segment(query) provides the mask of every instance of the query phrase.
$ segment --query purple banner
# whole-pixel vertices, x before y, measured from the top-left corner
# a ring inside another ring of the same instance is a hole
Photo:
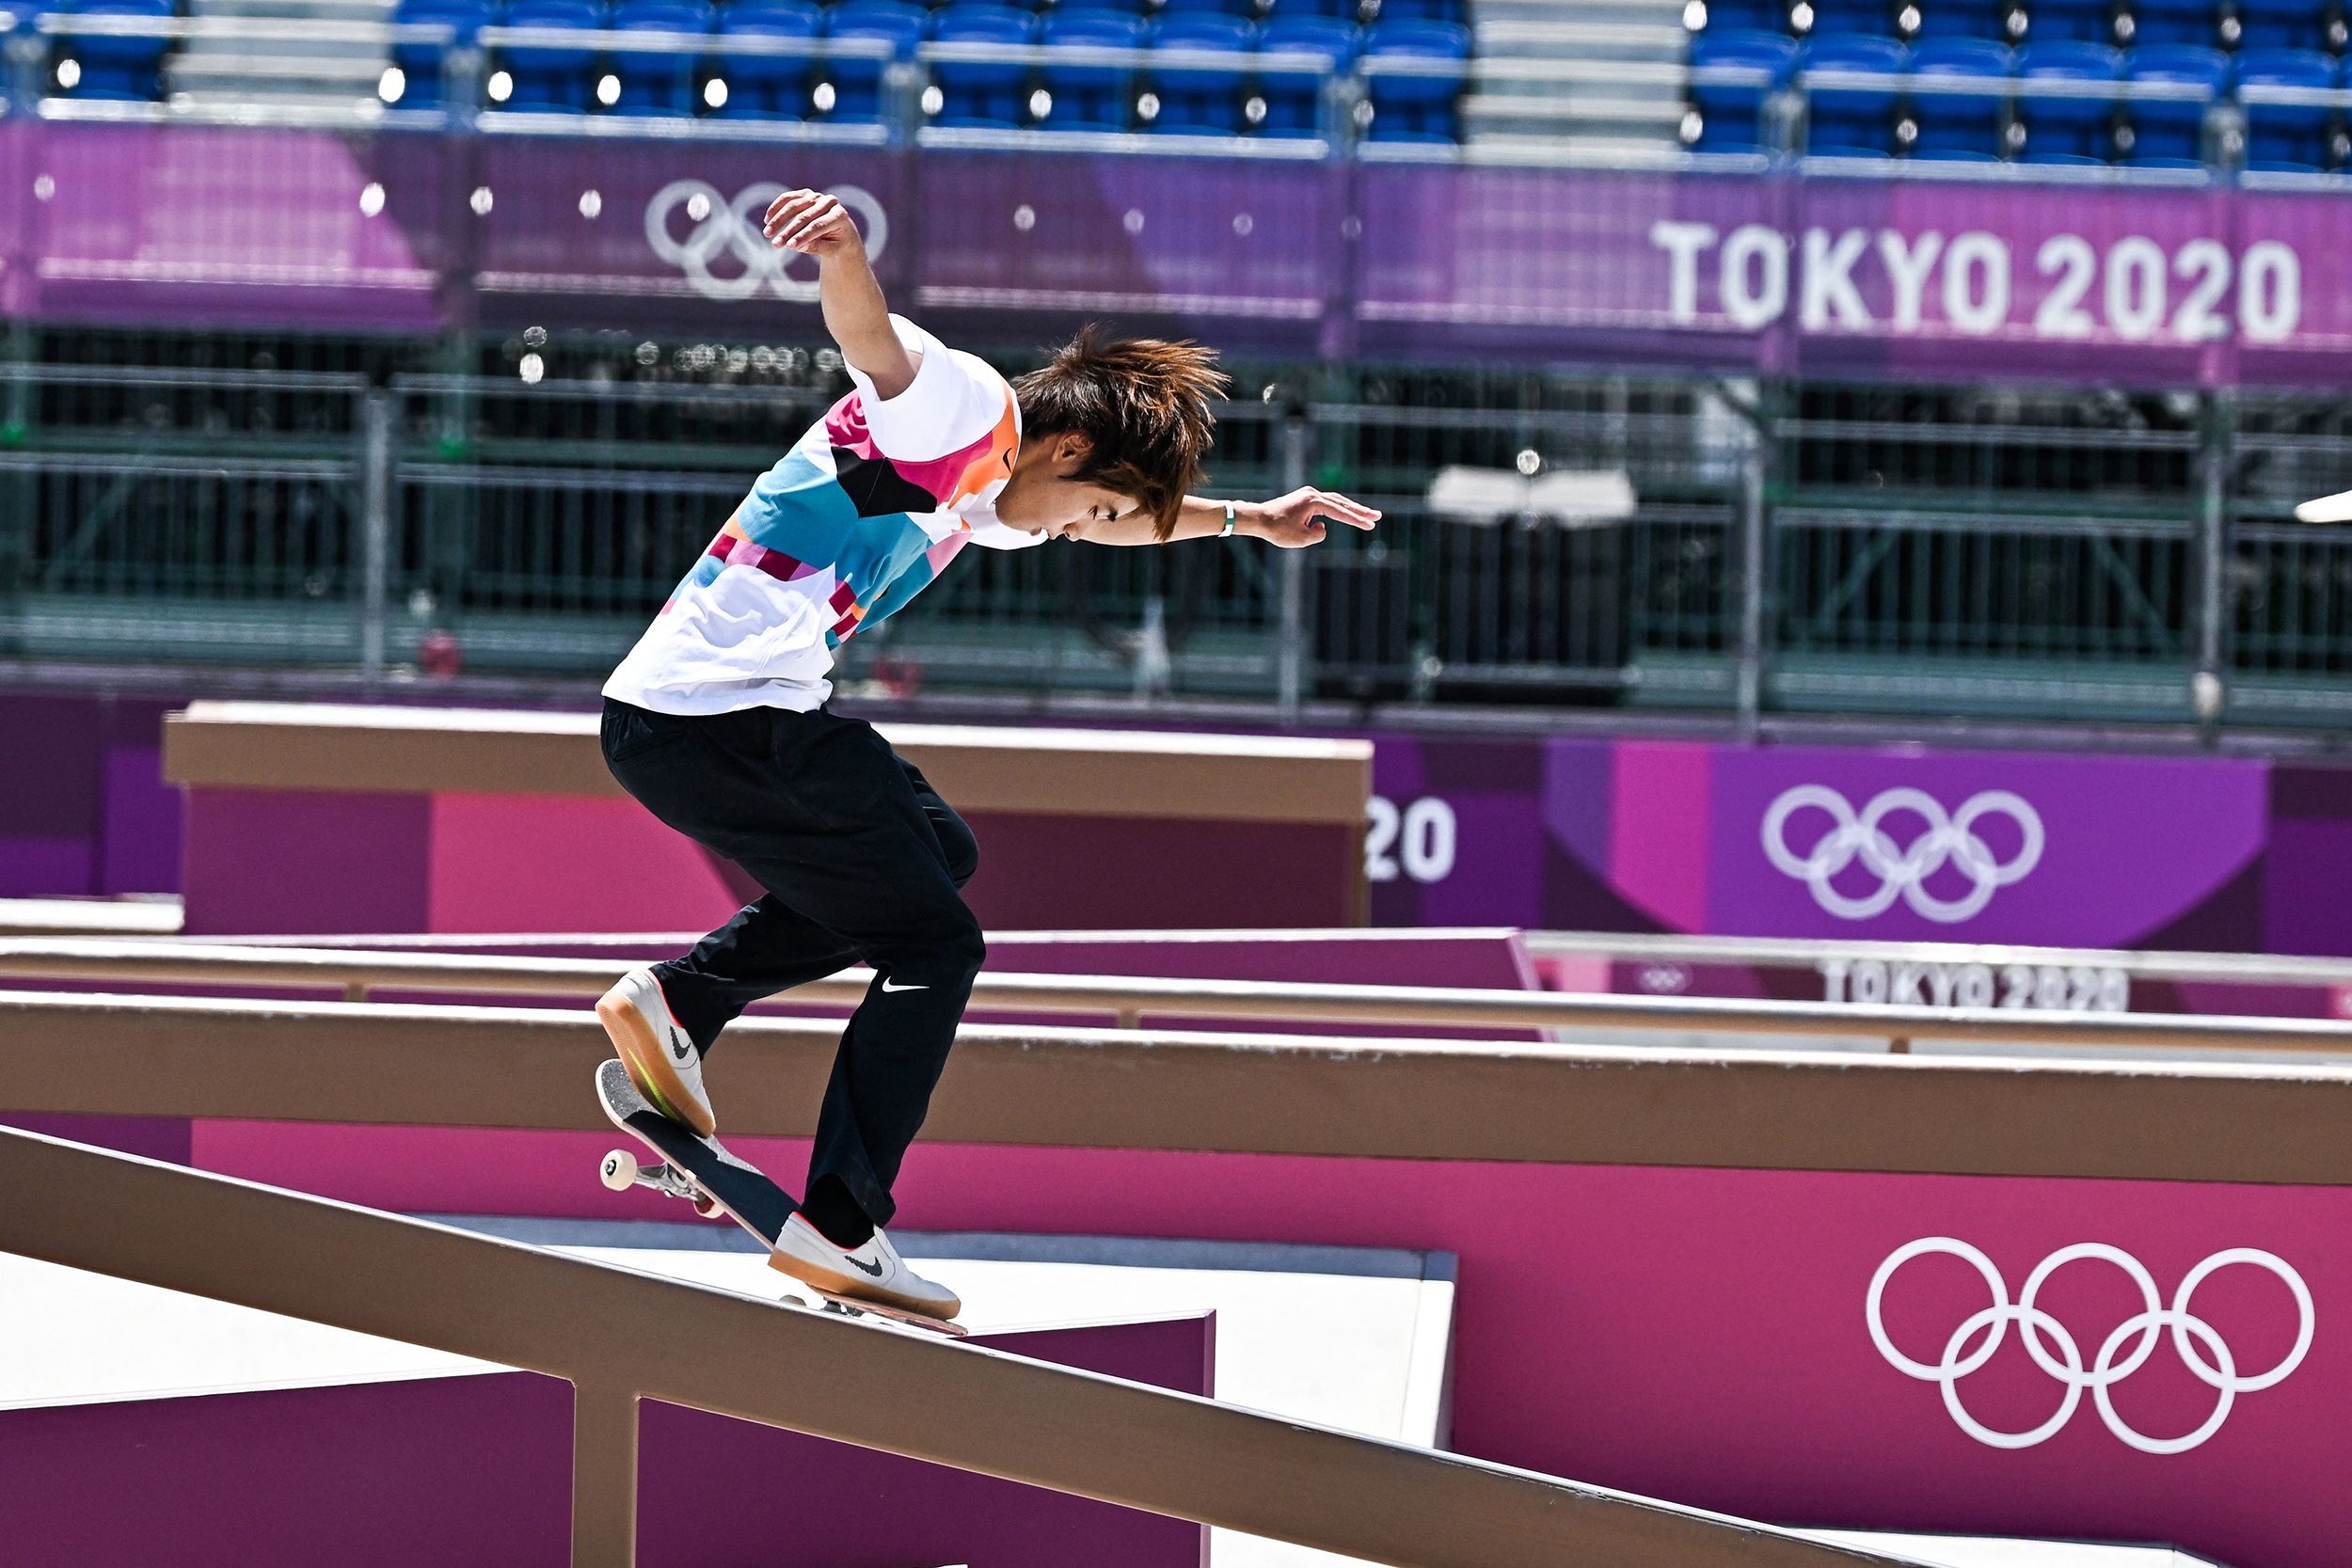
[[[2231,759],[1890,749],[1770,748],[1634,740],[1461,741],[1388,736],[1378,742],[1368,847],[1375,922],[1397,925],[1509,925],[1541,928],[1799,938],[2352,955],[2352,906],[2331,892],[2352,879],[2352,770]]]
[[[1079,152],[768,143],[625,136],[467,135],[40,122],[23,116],[0,129],[0,309],[45,319],[340,326],[399,331],[535,324],[761,334],[813,330],[808,262],[785,262],[760,245],[755,217],[773,190],[804,183],[837,189],[861,218],[897,299],[969,335],[1023,340],[1089,315],[1194,331],[1238,350],[1684,363],[1729,371],[1893,377],[2063,376],[2151,385],[2327,384],[2352,374],[2352,283],[2332,261],[2352,245],[2352,203],[2323,190],[2145,182],[2021,169],[1865,178]]]

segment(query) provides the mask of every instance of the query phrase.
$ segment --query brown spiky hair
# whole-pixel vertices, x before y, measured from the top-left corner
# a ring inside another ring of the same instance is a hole
[[[1156,538],[1168,539],[1186,494],[1197,485],[1214,427],[1211,401],[1225,394],[1231,380],[1216,368],[1216,352],[1191,341],[1113,338],[1090,324],[1045,365],[1014,380],[1025,441],[1075,432],[1089,440],[1091,451],[1073,478],[1134,499],[1153,522]]]

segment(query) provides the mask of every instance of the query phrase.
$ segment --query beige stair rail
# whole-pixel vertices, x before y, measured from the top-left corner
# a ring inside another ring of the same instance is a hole
[[[1899,1568],[1885,1558],[1806,1541],[1760,1526],[903,1331],[881,1328],[403,1217],[12,1130],[0,1130],[0,1251],[565,1378],[576,1387],[572,1561],[576,1568],[624,1568],[635,1553],[636,1401],[648,1398],[1404,1568]],[[694,1354],[632,1360],[615,1348],[656,1342],[694,1346]]]
[[[1533,992],[1492,990],[983,973],[972,992],[976,1010],[1109,1014],[1132,1029],[1147,1016],[1463,1028],[1606,1029],[1854,1038],[1884,1041],[1899,1052],[1920,1040],[2121,1048],[2154,1048],[2352,1054],[2352,1022],[2327,1020],[1945,1008]],[[592,997],[609,986],[624,963],[609,960],[132,941],[25,939],[0,941],[0,978],[67,980],[108,984],[333,989],[357,1001],[376,990]],[[853,971],[794,989],[789,1001],[847,1006],[863,997],[871,974]]]

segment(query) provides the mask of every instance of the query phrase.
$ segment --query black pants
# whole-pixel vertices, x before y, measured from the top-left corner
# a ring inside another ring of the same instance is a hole
[[[891,1186],[920,1127],[985,952],[981,929],[959,892],[977,867],[977,843],[963,821],[867,722],[828,713],[756,708],[711,717],[668,716],[607,699],[602,722],[603,755],[618,782],[665,824],[741,866],[767,893],[680,958],[655,967],[675,1018],[706,1053],[724,1026],[753,1002],[865,959],[878,974],[843,1033],[821,1107],[807,1191],[834,1177],[876,1226],[894,1214]]]

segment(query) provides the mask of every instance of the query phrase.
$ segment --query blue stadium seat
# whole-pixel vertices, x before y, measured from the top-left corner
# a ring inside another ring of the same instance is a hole
[[[2155,44],[2189,44],[2212,47],[2220,40],[2214,0],[2128,0],[2131,21],[2130,40],[2136,47]]]
[[[2134,83],[2160,83],[2199,89],[2196,98],[2131,98],[2127,104],[2134,133],[2130,162],[2141,166],[2172,166],[2184,163],[2194,165],[2202,161],[2202,125],[2209,104],[2225,91],[2230,78],[2229,58],[2214,48],[2176,44],[2139,47],[2126,55],[2127,76]]]
[[[2243,50],[2235,58],[2234,78],[2248,126],[2248,168],[2287,171],[2316,170],[2329,162],[2328,142],[2332,110],[2324,103],[2262,102],[2262,88],[2305,91],[2333,87],[2336,77],[2335,60],[2313,50]]]
[[[1700,112],[1700,134],[1693,150],[1701,151],[1749,151],[1761,144],[1760,115],[1765,99],[1787,81],[1796,56],[1796,44],[1784,36],[1757,30],[1718,29],[1710,27],[1692,41],[1689,62],[1692,71],[1691,97]],[[1710,80],[1710,73],[1721,71],[1726,79]]]
[[[1811,19],[1806,37],[1819,38],[1845,35],[1889,38],[1896,37],[1899,8],[1888,0],[1808,0]],[[1947,5],[1966,4],[1969,0],[1944,0]],[[1710,11],[1710,29],[1714,22]]]
[[[1045,129],[1064,131],[1122,131],[1129,130],[1136,68],[1130,65],[1070,64],[1049,59],[1042,77],[1051,103],[1041,123]],[[1047,15],[1041,39],[1047,45],[1102,48],[1141,49],[1145,42],[1145,25],[1138,18],[1104,11],[1080,11]]]
[[[699,47],[683,50],[666,47],[615,47],[611,64],[620,90],[612,108],[615,113],[648,116],[691,116],[699,109],[697,74],[705,51]],[[704,0],[619,0],[609,25],[620,31],[693,35],[708,33],[715,18]]]
[[[402,71],[405,85],[398,103],[405,107],[429,107],[442,102],[444,50],[443,44],[404,41],[392,45],[391,62]],[[495,15],[490,0],[401,0],[392,20],[401,24],[446,25],[453,30],[453,42],[469,43],[482,27],[490,24]]]
[[[1838,87],[1812,81],[1805,84],[1808,110],[1807,152],[1820,156],[1885,155],[1894,150],[1895,108],[1901,92],[1910,52],[1892,40],[1860,37],[1837,36],[1808,40],[1799,58],[1802,71],[1851,73],[1857,79]]]
[[[806,117],[810,81],[818,67],[812,55],[727,55],[719,57],[719,69],[729,89],[720,113],[726,118],[758,119],[800,119]],[[823,16],[809,0],[733,0],[719,12],[719,34],[724,39],[759,39],[813,41],[822,35]]]
[[[1139,16],[1147,8],[1149,0],[1056,0],[1051,8],[1056,14],[1070,13],[1084,10],[1107,11],[1121,15]]]
[[[1163,19],[1180,16],[1230,16],[1245,20],[1254,17],[1256,8],[1252,0],[1164,0],[1155,15]]]
[[[2006,26],[2010,8],[2009,0],[1917,0],[1921,15],[1915,40],[1974,39],[2004,42],[2008,37]]]
[[[929,13],[905,0],[839,0],[827,14],[827,37],[837,40],[878,40],[891,45],[896,58],[909,58],[930,26]],[[827,77],[834,90],[834,103],[826,118],[836,122],[878,122],[882,117],[881,87],[887,61],[871,56],[839,55],[827,61]]]
[[[2116,36],[2111,0],[2028,0],[2026,38],[2032,44],[2070,40],[2112,44]]]
[[[1376,24],[1406,20],[1419,20],[1458,24],[1465,21],[1464,0],[1378,0],[1374,18]]]
[[[942,91],[942,105],[932,123],[949,127],[999,129],[1018,126],[1026,117],[1027,89],[1033,68],[1019,61],[959,62],[941,60],[932,63],[932,79]],[[935,42],[1024,45],[1033,42],[1038,24],[1033,13],[983,0],[959,1],[934,15],[932,37]]]
[[[1338,75],[1349,71],[1360,47],[1360,36],[1355,24],[1333,17],[1278,12],[1260,28],[1260,54],[1320,55],[1327,63],[1325,75]],[[1263,72],[1258,79],[1258,94],[1265,108],[1259,129],[1263,135],[1302,136],[1320,134],[1323,80],[1300,72]]]
[[[1216,66],[1152,67],[1152,89],[1158,100],[1158,110],[1149,126],[1155,132],[1182,134],[1237,134],[1248,129],[1243,107],[1243,87],[1248,75],[1257,43],[1256,26],[1236,17],[1198,13],[1169,15],[1158,24],[1153,37],[1154,49],[1215,52],[1231,62]]]
[[[1454,142],[1459,139],[1457,102],[1466,77],[1471,40],[1468,29],[1455,24],[1407,20],[1379,23],[1368,29],[1363,55],[1369,61],[1426,64],[1431,70],[1367,75],[1367,89],[1374,115],[1367,135],[1375,141]]]
[[[511,93],[502,107],[515,111],[544,112],[585,111],[592,103],[596,49],[591,42],[574,46],[548,45],[507,48],[501,58],[511,81]],[[588,30],[601,27],[605,19],[602,7],[588,0],[513,0],[503,20],[507,26],[566,30]]]
[[[2110,156],[2123,64],[2120,52],[2101,44],[2073,40],[2058,40],[2031,44],[2018,55],[2019,75],[2026,82],[2101,88],[2096,94],[2056,96],[2024,95],[2018,101],[2019,113],[2027,129],[2026,162],[2044,163],[2085,158],[2103,163]]]
[[[2333,7],[2329,0],[2241,0],[2237,12],[2241,30],[2237,42],[2239,49],[2325,49],[2328,43],[2328,27]]]
[[[1362,21],[1360,0],[1276,0],[1275,13],[1295,18],[1308,16],[1325,17],[1358,24]]]
[[[1911,150],[1914,157],[1969,160],[1996,157],[2002,152],[1999,122],[2014,58],[2006,47],[1985,40],[1940,40],[1925,42],[1913,49],[1911,110],[1917,133]],[[1918,90],[1926,84],[1949,84],[1960,90]]]
[[[80,79],[70,94],[75,98],[123,101],[152,101],[161,97],[158,67],[171,41],[161,36],[82,34],[72,38],[71,51],[81,70]],[[172,0],[82,0],[82,4],[41,8],[70,10],[79,15],[160,20],[175,15]]]
[[[1790,25],[1790,8],[1786,0],[1706,0],[1706,31],[1720,28],[1787,33]]]

